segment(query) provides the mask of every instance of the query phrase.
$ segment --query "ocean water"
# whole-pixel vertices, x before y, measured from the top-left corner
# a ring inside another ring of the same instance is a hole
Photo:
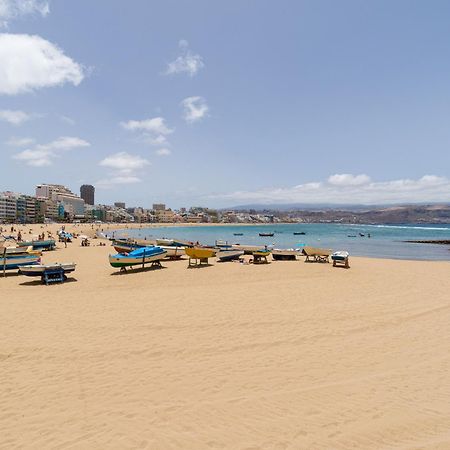
[[[401,242],[405,240],[424,240],[433,239],[450,240],[450,224],[428,225],[424,224],[416,225],[411,224],[397,225],[354,225],[332,224],[269,224],[263,225],[180,226],[145,228],[119,230],[115,232],[115,237],[129,237],[153,239],[158,238],[173,238],[191,241],[209,245],[214,244],[216,240],[251,245],[273,245],[277,248],[297,248],[304,245],[318,247],[330,248],[334,250],[347,250],[351,255],[395,259],[430,260],[450,260],[450,246],[433,244],[418,244]],[[274,237],[259,237],[260,232],[274,232]],[[305,235],[294,235],[293,232],[305,232]],[[243,233],[243,236],[235,236],[234,233]]]

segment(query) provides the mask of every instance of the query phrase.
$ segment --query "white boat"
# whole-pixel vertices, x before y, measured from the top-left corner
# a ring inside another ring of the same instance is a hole
[[[163,245],[164,246],[173,246],[174,244],[174,240],[172,239],[162,238],[158,238],[160,239],[156,239],[156,245],[159,246]]]
[[[42,276],[46,271],[57,270],[62,269],[65,274],[69,273],[74,271],[76,267],[76,263],[56,263],[52,264],[47,264],[27,265],[19,267],[19,272],[24,275],[29,276]]]
[[[144,265],[149,263],[153,263],[159,261],[163,259],[167,256],[167,252],[159,247],[145,247],[139,248],[133,251],[126,255],[124,254],[109,255],[109,261],[111,266],[117,268],[123,268],[130,267],[138,265]]]
[[[242,250],[223,250],[216,253],[216,256],[218,260],[223,262],[236,260],[243,256],[245,252]]]
[[[186,255],[185,248],[180,246],[171,246],[159,245],[159,247],[167,252],[166,257],[174,259],[175,258],[179,258],[185,255]]]

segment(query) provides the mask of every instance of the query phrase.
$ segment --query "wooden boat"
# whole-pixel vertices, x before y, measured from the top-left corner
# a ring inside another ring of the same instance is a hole
[[[112,244],[115,250],[119,253],[128,253],[145,246],[129,240],[113,240]]]
[[[231,249],[232,245],[225,241],[220,240],[216,240],[215,243],[215,247],[219,248],[220,249]]]
[[[256,251],[252,252],[253,258],[250,262],[253,262],[253,264],[266,264],[268,263],[267,258],[270,254],[270,250],[261,249]]]
[[[243,254],[244,256],[244,251],[242,250],[221,250],[223,251],[219,251],[216,255],[217,259],[222,262],[235,260],[239,259]]]
[[[46,264],[26,265],[19,268],[20,273],[26,276],[42,276],[45,271],[58,270],[62,270],[64,274],[69,273],[75,271],[76,265],[75,263],[56,263],[54,264]]]
[[[178,246],[166,246],[160,245],[159,247],[167,252],[166,257],[173,259],[177,259],[182,257],[182,256],[186,254],[185,249],[184,247]]]
[[[185,252],[188,257],[192,259],[205,259],[210,258],[215,256],[218,251],[217,249],[205,247],[188,247],[190,248],[185,248]]]
[[[192,242],[175,239],[159,238],[160,239],[156,239],[156,245],[161,246],[159,245],[168,246],[189,247],[194,247]]]
[[[260,250],[255,251],[251,254],[253,254],[253,256],[266,257],[270,255],[271,251],[269,250],[260,249]]]
[[[161,260],[165,258],[167,254],[167,252],[159,247],[143,247],[137,249],[133,251],[128,254],[118,254],[109,256],[109,261],[111,266],[117,268],[123,268],[130,267],[138,265],[144,265],[149,263],[153,263]]]
[[[259,236],[262,237],[273,237],[274,235],[274,233],[259,233]]]
[[[342,266],[346,268],[350,268],[349,263],[349,253],[346,251],[337,251],[333,253],[332,252],[331,258],[333,262],[333,267],[340,266]]]
[[[293,235],[304,235],[307,233],[303,232],[293,232]]]
[[[243,236],[243,233],[233,233],[234,236]]]
[[[274,260],[296,260],[298,254],[299,256],[300,252],[294,249],[273,249],[272,252],[272,256]]]
[[[37,250],[33,250],[33,246],[30,246],[26,247],[0,247],[0,256],[2,256],[5,252],[7,255],[11,255],[15,254],[15,255],[27,253],[33,253],[41,255],[41,252]]]
[[[158,238],[157,240],[156,238],[156,243],[159,247],[159,245],[172,246],[174,245],[174,241],[173,239],[163,238]]]
[[[240,244],[234,244],[230,247],[235,250],[243,250],[246,255],[251,255],[256,251],[261,250],[265,250],[265,248],[262,248],[260,244],[259,246]],[[272,247],[267,245],[267,249],[271,249]]]
[[[208,259],[215,256],[218,251],[217,249],[205,247],[190,247],[185,249],[186,254],[189,258],[188,267],[193,267],[191,266],[198,267],[204,264],[208,264]]]
[[[12,270],[17,269],[23,266],[39,264],[40,262],[40,254],[28,253],[24,253],[22,254],[7,254],[4,258],[2,254],[0,257],[0,270]]]
[[[55,240],[51,239],[47,239],[49,240],[37,240],[27,241],[17,242],[18,247],[27,247],[32,246],[34,250],[40,249],[43,250],[54,250],[56,244]]]

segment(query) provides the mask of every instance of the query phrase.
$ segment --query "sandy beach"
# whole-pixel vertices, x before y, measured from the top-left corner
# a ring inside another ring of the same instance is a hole
[[[331,264],[308,264],[288,261],[259,266],[213,262],[213,266],[187,270],[187,260],[163,262],[164,269],[137,270],[122,274],[109,266],[107,255],[115,252],[111,246],[98,246],[99,239],[91,240],[91,247],[81,247],[79,240],[43,254],[43,262],[77,262],[77,270],[64,285],[43,286],[36,280],[11,273],[0,281],[0,448],[9,449],[323,449],[450,449],[450,263],[351,258],[351,270],[333,268]],[[91,226],[65,227],[86,234],[93,232]],[[43,230],[38,225],[31,227],[36,234]]]

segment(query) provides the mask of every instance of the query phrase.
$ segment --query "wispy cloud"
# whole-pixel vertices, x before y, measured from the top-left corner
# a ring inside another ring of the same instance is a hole
[[[174,74],[185,73],[192,77],[197,74],[199,70],[203,68],[205,65],[201,56],[190,51],[188,42],[185,40],[179,40],[179,47],[181,54],[173,61],[168,64],[166,69],[165,74],[169,75]]]
[[[47,144],[39,144],[29,149],[24,150],[12,156],[15,159],[21,161],[30,166],[41,167],[52,165],[55,159],[61,156],[61,152],[63,152],[90,146],[90,143],[77,137],[61,137]]]
[[[0,95],[14,95],[33,91],[37,89],[69,83],[77,85],[84,79],[84,72],[82,66],[64,54],[62,50],[47,40],[35,35],[2,33],[0,37]]]
[[[172,133],[174,129],[170,129],[165,123],[165,119],[161,117],[155,117],[155,118],[139,120],[130,120],[125,122],[121,122],[120,125],[125,129],[131,131],[146,131],[156,135],[167,135]]]
[[[35,141],[34,139],[30,138],[25,138],[11,137],[5,144],[14,147],[23,147],[32,145]]]
[[[9,22],[10,21],[24,15],[28,15],[39,14],[44,17],[49,13],[49,1],[43,0],[0,0],[0,27],[7,27]]]
[[[189,123],[193,123],[201,120],[207,115],[209,108],[204,98],[199,96],[193,96],[184,99],[181,103],[183,107],[183,117],[185,121]]]
[[[76,124],[75,120],[67,116],[61,115],[60,118],[61,121],[66,124],[72,126]]]
[[[339,204],[382,204],[450,201],[450,179],[433,175],[426,175],[418,179],[400,179],[388,181],[372,181],[368,175],[334,174],[325,181],[300,184],[289,188],[269,188],[252,191],[241,191],[211,196],[210,198],[222,199],[239,204],[246,203],[266,204],[275,203],[303,203],[312,204],[316,203]]]
[[[154,118],[139,120],[131,120],[119,123],[123,128],[129,131],[138,132],[138,137],[139,141],[152,146],[161,147],[168,147],[170,144],[167,137],[174,132],[174,129],[167,126],[164,117],[156,117]]]
[[[156,151],[155,153],[159,156],[169,156],[171,154],[171,150],[167,148],[161,148],[157,150]]]
[[[138,183],[142,181],[138,174],[141,171],[151,164],[148,160],[138,155],[130,154],[126,152],[119,152],[106,157],[100,161],[99,165],[113,170],[110,174],[109,178],[102,179],[97,182],[96,185],[102,188],[109,188],[115,185],[126,184],[131,184]]]
[[[13,125],[20,125],[25,122],[29,120],[31,117],[31,115],[24,112],[25,111],[17,110],[0,110],[0,120],[5,121]]]

